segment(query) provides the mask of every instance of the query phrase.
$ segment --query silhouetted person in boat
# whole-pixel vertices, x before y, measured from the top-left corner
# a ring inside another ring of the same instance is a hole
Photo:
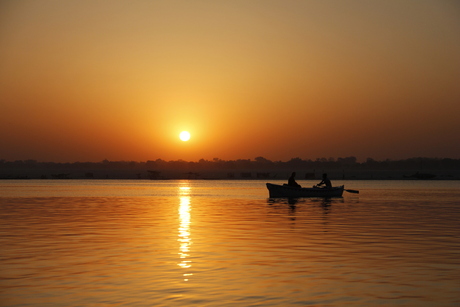
[[[331,182],[327,176],[327,174],[325,173],[324,172],[323,177],[322,181],[316,186],[320,187],[321,185],[325,185],[325,188],[332,188],[332,186]]]
[[[288,180],[288,184],[287,185],[289,186],[296,187],[300,188],[301,187],[295,180],[296,173],[294,171],[289,178]]]

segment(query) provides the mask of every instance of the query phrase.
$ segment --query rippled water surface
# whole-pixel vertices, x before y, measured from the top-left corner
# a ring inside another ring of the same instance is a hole
[[[316,198],[294,200],[269,198],[264,181],[155,181],[3,180],[0,185],[0,306],[326,306],[460,306],[460,181],[344,181],[346,188],[360,190],[360,194],[345,193],[343,198],[326,199]],[[309,186],[317,182],[300,181],[302,185]]]

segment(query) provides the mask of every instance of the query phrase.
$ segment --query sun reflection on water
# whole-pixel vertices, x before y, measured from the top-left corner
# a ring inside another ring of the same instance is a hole
[[[181,268],[186,269],[190,268],[192,266],[190,260],[187,260],[189,256],[191,242],[190,229],[191,212],[190,201],[190,186],[187,185],[187,183],[183,183],[179,188],[179,194],[180,202],[178,211],[180,224],[178,230],[178,242],[180,243],[179,250],[179,256],[181,260],[178,264]],[[188,281],[188,277],[194,274],[189,273],[183,273],[184,281]]]

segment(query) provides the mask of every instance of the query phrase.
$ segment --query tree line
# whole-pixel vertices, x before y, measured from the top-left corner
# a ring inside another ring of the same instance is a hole
[[[162,159],[150,160],[144,162],[132,161],[113,161],[105,160],[98,162],[74,162],[70,163],[48,162],[39,162],[35,160],[25,160],[7,161],[1,158],[0,163],[0,169],[57,169],[80,170],[88,169],[97,170],[108,170],[112,169],[123,170],[174,170],[193,171],[216,170],[283,170],[287,169],[298,170],[315,170],[334,169],[359,170],[460,170],[460,159],[444,158],[432,158],[416,157],[407,159],[395,160],[388,159],[384,160],[376,160],[369,158],[362,162],[358,162],[356,157],[352,156],[348,157],[331,158],[303,159],[298,157],[285,161],[272,161],[261,156],[251,159],[224,160],[217,158],[211,160],[201,159],[197,161],[174,160],[168,161]]]

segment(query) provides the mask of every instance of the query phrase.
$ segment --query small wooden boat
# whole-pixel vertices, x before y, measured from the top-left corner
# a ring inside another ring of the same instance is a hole
[[[286,185],[281,185],[266,183],[267,188],[269,191],[269,197],[272,198],[288,197],[292,198],[309,197],[341,197],[344,190],[344,185],[330,188],[313,187],[311,188],[302,188],[294,187]]]

